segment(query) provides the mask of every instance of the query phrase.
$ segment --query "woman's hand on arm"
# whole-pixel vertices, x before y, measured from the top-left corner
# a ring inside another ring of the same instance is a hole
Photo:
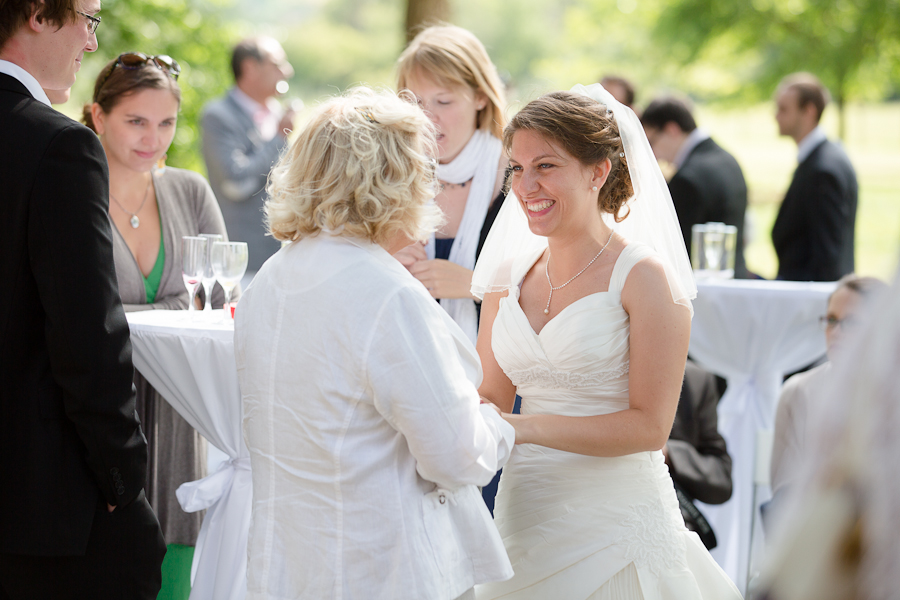
[[[508,458],[513,442],[512,431],[493,410],[479,403],[472,378],[477,372],[477,360],[469,351],[461,352],[445,323],[441,308],[419,290],[410,286],[401,290],[386,302],[371,337],[361,355],[375,408],[393,428],[404,436],[410,452],[415,458],[420,476],[450,490],[467,484],[486,485]]]
[[[500,299],[508,294],[508,292],[486,293],[482,302],[479,330],[476,346],[482,365],[483,375],[482,383],[478,390],[483,402],[487,401],[504,413],[511,413],[515,402],[516,389],[497,362],[494,356],[491,343],[491,338],[494,321],[498,313]]]
[[[409,269],[418,262],[427,260],[427,254],[422,243],[421,242],[417,242],[405,247],[393,254],[394,258],[398,260],[405,268]]]
[[[459,299],[475,299],[471,293],[471,286],[473,271],[447,260],[439,259],[417,261],[408,269],[422,283],[434,298]]]

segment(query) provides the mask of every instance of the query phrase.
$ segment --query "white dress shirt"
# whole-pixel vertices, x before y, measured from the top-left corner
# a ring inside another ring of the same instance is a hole
[[[265,104],[260,103],[249,96],[235,85],[230,92],[237,103],[251,118],[254,122],[262,140],[268,141],[274,138],[278,131],[278,126],[284,114],[282,107],[275,98],[268,98]]]
[[[486,484],[506,461],[514,443],[514,430],[494,411],[479,403],[480,363],[470,341],[414,277],[382,248],[370,243],[324,234],[287,245],[264,265],[236,309],[235,349],[243,401],[245,438],[251,454],[254,496],[249,544],[248,599],[281,598],[395,600],[453,600],[480,582],[509,579],[513,573],[501,540],[476,486]]]
[[[706,130],[698,127],[693,130],[685,139],[673,160],[673,164],[677,170],[681,168],[689,155],[700,143],[711,137]]]
[[[827,139],[825,132],[820,126],[817,126],[798,143],[798,163],[802,163],[812,152],[818,146]]]
[[[25,86],[33,98],[51,107],[51,102],[37,80],[29,73],[17,64],[4,60],[0,59],[0,72],[8,75],[16,79]]]

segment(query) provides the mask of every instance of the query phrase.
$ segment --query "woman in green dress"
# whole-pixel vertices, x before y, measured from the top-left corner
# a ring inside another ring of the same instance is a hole
[[[95,85],[93,102],[85,106],[83,121],[98,134],[108,157],[110,189],[109,210],[119,291],[126,311],[187,308],[189,299],[181,274],[181,236],[205,233],[227,235],[219,207],[206,179],[194,172],[162,166],[175,133],[181,95],[177,82],[179,64],[169,57],[150,57],[137,53],[125,53],[107,64],[101,71]],[[203,513],[184,513],[177,502],[174,492],[180,484],[206,476],[206,442],[139,374],[135,373],[138,412],[148,441],[149,461],[146,495],[157,515],[169,549],[163,568],[163,597],[185,597],[189,591],[191,560]],[[214,305],[221,305],[225,298],[218,284],[212,294]]]

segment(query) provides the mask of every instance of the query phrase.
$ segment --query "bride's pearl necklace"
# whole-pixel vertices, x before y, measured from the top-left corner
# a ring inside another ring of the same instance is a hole
[[[563,284],[556,287],[553,286],[549,275],[549,263],[552,256],[548,248],[548,259],[545,265],[545,271],[548,283],[550,287],[550,293],[547,304],[543,312],[547,316],[549,313],[549,308],[553,292],[563,288],[583,273],[597,260],[609,244],[613,235],[612,230],[606,243],[584,268]]]

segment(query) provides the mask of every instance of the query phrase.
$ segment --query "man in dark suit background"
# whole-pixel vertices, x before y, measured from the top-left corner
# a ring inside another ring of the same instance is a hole
[[[653,151],[656,157],[673,165],[677,170],[669,182],[669,188],[681,227],[687,250],[691,253],[692,225],[718,221],[738,228],[735,253],[735,277],[747,277],[743,251],[744,222],[747,204],[747,188],[741,168],[734,157],[713,141],[707,132],[697,126],[689,107],[679,99],[668,97],[653,100],[641,115],[641,120]]]
[[[706,519],[693,503],[694,499],[709,504],[722,504],[731,498],[733,486],[731,476],[732,460],[727,450],[726,442],[718,430],[717,407],[720,395],[715,376],[688,360],[686,364],[682,390],[671,434],[663,452],[674,483],[684,519],[688,528],[696,532],[707,547],[711,549],[716,545],[715,535]]]
[[[116,285],[108,207],[108,169],[102,147],[93,132],[52,109],[45,88],[57,99],[65,98],[85,53],[95,51],[100,0],[0,0],[0,278],[6,290],[0,296],[0,565],[0,599],[39,598],[155,598],[160,586],[160,566],[166,549],[157,520],[143,494],[147,459],[146,443],[135,410],[129,332]]]
[[[772,239],[779,261],[778,279],[800,281],[835,281],[854,270],[854,233],[858,196],[857,178],[850,160],[840,146],[828,140],[818,123],[829,100],[828,91],[815,76],[808,73],[795,73],[784,78],[776,91],[776,114],[780,135],[791,137],[798,145],[798,166],[781,206],[772,231]]]

